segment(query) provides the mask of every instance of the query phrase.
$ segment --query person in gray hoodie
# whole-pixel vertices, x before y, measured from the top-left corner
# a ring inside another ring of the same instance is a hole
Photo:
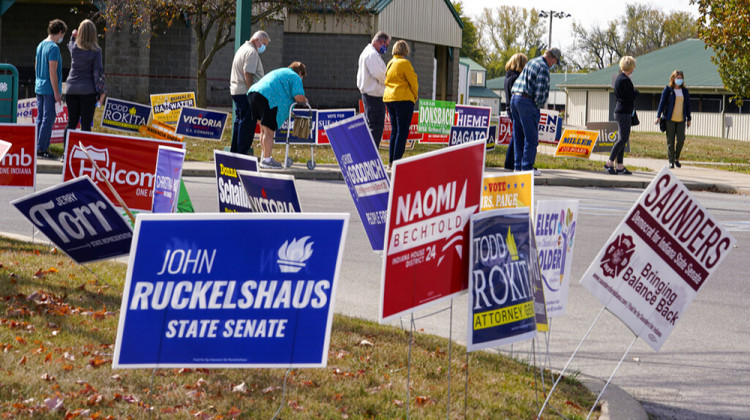
[[[102,55],[102,51],[97,42],[97,29],[91,20],[85,19],[79,26],[78,30],[74,30],[68,45],[71,55],[71,68],[66,81],[65,97],[68,110],[68,123],[67,130],[75,129],[80,121],[81,131],[91,131],[96,105],[102,105],[105,97],[106,89],[104,81],[104,75]]]

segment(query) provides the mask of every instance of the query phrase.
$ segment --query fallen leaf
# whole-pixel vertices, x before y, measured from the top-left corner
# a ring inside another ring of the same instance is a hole
[[[298,411],[303,411],[304,408],[296,401],[295,400],[291,400],[286,404],[294,410],[300,412]]]
[[[362,346],[371,347],[375,345],[371,342],[365,339],[364,339],[360,341],[359,345]]]
[[[241,409],[240,411],[236,406],[233,406],[226,415],[230,417],[233,418],[234,418],[238,417],[241,413]]]
[[[26,344],[26,340],[22,337],[18,336],[16,336],[15,339],[19,344],[24,345]]]
[[[403,401],[396,399],[392,400],[393,404],[399,407],[402,407],[403,405]]]
[[[100,394],[92,394],[87,400],[86,404],[90,406],[97,405],[102,401],[103,401],[104,397]]]
[[[23,356],[21,360],[19,361],[19,365],[24,365],[26,364],[27,360],[26,356]]]
[[[415,404],[418,406],[424,406],[432,404],[435,402],[433,399],[428,396],[417,396],[415,399]]]
[[[44,361],[45,363],[51,360],[52,358],[52,353],[50,353],[52,352],[48,353],[45,357]]]
[[[63,399],[59,397],[55,397],[53,398],[47,398],[44,400],[44,404],[48,411],[53,412],[63,408]]]
[[[246,393],[247,391],[247,387],[244,381],[242,383],[234,387],[233,386],[232,392],[237,393]]]
[[[54,381],[55,379],[55,377],[53,376],[51,376],[47,373],[43,373],[45,374],[41,375],[41,379],[47,381]]]
[[[68,352],[64,352],[63,357],[67,360],[71,361],[75,361],[75,357],[69,353]]]
[[[95,368],[97,368],[103,365],[111,362],[111,360],[107,359],[94,358],[89,361],[89,365]]]
[[[119,381],[123,378],[119,377],[121,376],[117,374],[113,375],[110,378],[114,380]]]
[[[269,386],[261,391],[263,395],[264,394],[267,394],[274,391],[275,389],[280,388],[277,386]]]

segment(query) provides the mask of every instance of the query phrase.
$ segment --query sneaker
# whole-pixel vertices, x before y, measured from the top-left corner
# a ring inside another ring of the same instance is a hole
[[[533,175],[536,176],[540,176],[542,175],[541,171],[535,168],[532,168],[533,172]]]
[[[627,169],[628,168],[623,167],[623,169],[618,169],[617,172],[618,175],[632,175],[632,172]]]
[[[608,174],[613,175],[617,175],[617,171],[614,166],[609,166],[605,164],[604,167],[604,169]]]
[[[271,158],[261,160],[259,166],[264,169],[283,169],[282,165],[271,157]]]
[[[674,164],[677,168],[681,168],[681,165],[679,161],[677,160],[675,160]]]
[[[674,169],[675,167],[674,163],[670,163],[669,166],[670,169]]]

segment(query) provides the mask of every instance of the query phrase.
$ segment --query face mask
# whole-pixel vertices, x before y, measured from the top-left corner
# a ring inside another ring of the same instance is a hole
[[[387,47],[384,43],[379,49],[379,53],[382,54],[386,53],[387,51]]]
[[[60,38],[55,42],[58,44],[62,43],[63,39],[64,36],[60,36]]]
[[[258,52],[261,53],[265,52],[266,46],[265,44],[260,44],[262,45],[258,48]]]
[[[681,86],[683,83],[683,79],[675,79],[675,83],[677,86]]]

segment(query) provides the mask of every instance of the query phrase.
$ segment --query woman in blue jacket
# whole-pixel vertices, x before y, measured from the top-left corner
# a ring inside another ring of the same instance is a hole
[[[668,156],[670,168],[681,167],[679,160],[684,143],[685,137],[685,126],[690,127],[691,123],[690,97],[688,89],[684,85],[684,76],[683,72],[679,70],[675,70],[671,75],[669,85],[667,85],[662,93],[657,113],[655,124],[659,124],[661,117],[666,121],[666,135],[668,151]]]

